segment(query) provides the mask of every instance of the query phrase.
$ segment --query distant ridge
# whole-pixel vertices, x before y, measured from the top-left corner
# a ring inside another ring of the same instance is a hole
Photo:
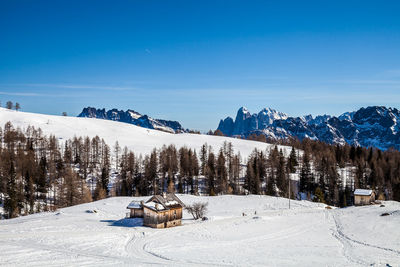
[[[87,107],[82,110],[82,112],[77,116],[80,117],[95,118],[123,122],[132,124],[146,128],[160,130],[172,133],[182,133],[186,131],[179,122],[175,121],[156,119],[154,119],[146,115],[143,115],[133,110],[128,109],[127,111],[120,110],[116,109],[107,110],[103,109],[97,109],[93,107]]]
[[[375,147],[386,150],[392,147],[398,150],[400,149],[400,113],[398,109],[381,106],[371,106],[352,112],[347,112],[338,117],[327,115],[318,116],[314,118],[310,115],[302,117],[290,117],[285,114],[272,109],[267,108],[262,110],[257,114],[251,114],[245,107],[241,107],[238,111],[235,119],[228,117],[220,121],[218,128],[224,135],[246,137],[253,134],[261,134],[270,139],[277,140],[295,137],[301,140],[305,138],[322,141],[331,144],[345,144],[356,145],[366,147]]]

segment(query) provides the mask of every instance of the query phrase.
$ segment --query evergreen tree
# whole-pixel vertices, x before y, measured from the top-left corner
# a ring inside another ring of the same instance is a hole
[[[149,182],[147,183],[151,184],[152,194],[159,194],[159,187],[157,178],[158,178],[157,170],[158,164],[157,155],[157,151],[154,149],[151,154],[145,166],[145,179]]]
[[[286,172],[286,164],[282,149],[279,153],[279,158],[277,168],[277,188],[278,186],[280,196],[287,196],[288,192],[288,185],[289,181],[288,176]]]
[[[320,187],[317,187],[314,193],[314,197],[313,201],[318,202],[325,203],[325,200],[324,195]]]
[[[216,194],[215,181],[216,168],[215,163],[215,156],[213,152],[211,151],[209,151],[207,165],[207,173],[206,178],[208,186],[209,195],[212,196],[213,196]]]
[[[311,192],[312,176],[310,164],[310,161],[308,152],[304,151],[302,165],[300,176],[300,191],[303,192],[307,193]]]
[[[218,194],[227,192],[227,187],[228,183],[227,178],[227,170],[225,164],[225,157],[222,149],[221,149],[218,156],[217,160],[216,169],[216,181],[217,179],[216,193]]]
[[[24,179],[25,177],[25,188],[24,193],[25,191],[25,197],[27,205],[26,204],[27,209],[31,215],[34,211],[35,192],[34,188],[33,179],[27,170]]]
[[[208,152],[207,149],[207,145],[206,143],[202,145],[200,152],[200,161],[201,163],[200,174],[205,176],[206,175],[207,167],[207,156]]]
[[[119,154],[121,150],[121,146],[120,148],[119,144],[117,140],[114,146],[115,158],[116,170],[118,170],[119,162]]]
[[[17,191],[16,174],[14,164],[14,163],[11,159],[8,173],[7,190],[7,196],[4,203],[4,208],[7,214],[8,218],[13,218],[17,217],[19,213],[18,206]]]
[[[11,101],[7,101],[6,104],[6,108],[11,110],[13,107],[13,103]]]
[[[291,152],[289,158],[287,162],[289,172],[291,173],[295,173],[296,171],[296,167],[298,166],[297,155],[296,157],[296,152],[293,146],[292,147]]]
[[[47,187],[48,186],[47,181],[47,161],[46,157],[41,157],[39,164],[38,174],[37,179],[35,183],[36,183],[37,193],[38,191],[39,195],[38,197],[42,199],[46,199]]]

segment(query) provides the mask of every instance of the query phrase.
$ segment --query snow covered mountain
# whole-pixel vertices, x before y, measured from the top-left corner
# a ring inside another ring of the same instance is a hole
[[[129,110],[125,111],[116,109],[112,109],[107,111],[103,108],[104,109],[98,109],[91,107],[86,107],[82,111],[77,117],[82,117],[103,119],[116,121],[128,123],[136,125],[141,127],[160,130],[172,133],[181,133],[186,131],[179,122],[175,121],[164,120],[158,119],[154,119],[146,115],[143,115],[133,110]]]
[[[289,117],[285,114],[272,109],[266,108],[262,110],[257,114],[251,114],[245,107],[241,107],[238,111],[235,121],[230,117],[228,117],[224,120],[221,120],[218,129],[222,131],[225,135],[229,136],[244,135],[246,132],[253,131],[260,129],[264,129],[271,125],[275,120],[286,119]]]
[[[399,131],[400,111],[395,108],[388,108],[381,106],[371,106],[366,108],[362,108],[354,112],[347,112],[338,117],[328,115],[318,116],[314,118],[310,115],[302,117],[289,117],[285,114],[271,109],[263,109],[259,114],[251,114],[245,107],[239,108],[235,121],[230,117],[220,121],[218,128],[221,132],[228,136],[248,136],[252,134],[264,134],[267,138],[276,139],[281,139],[291,137],[296,137],[300,139],[309,138],[315,140],[319,140],[331,144],[343,144],[358,145],[366,147],[376,147],[385,150],[392,147],[400,150],[400,136]]]
[[[186,133],[174,134],[163,131],[148,129],[131,124],[108,120],[101,119],[59,116],[30,113],[0,108],[0,126],[3,127],[9,120],[15,128],[27,129],[29,125],[37,128],[41,128],[44,135],[54,135],[61,141],[72,138],[75,136],[80,137],[88,136],[91,138],[98,136],[104,139],[106,143],[113,146],[117,140],[121,147],[126,147],[138,154],[147,155],[155,148],[162,148],[163,145],[168,145],[172,144],[179,148],[185,146],[200,151],[202,145],[206,143],[213,147],[214,151],[219,151],[225,141],[231,142],[235,151],[240,151],[242,158],[247,158],[255,148],[262,150],[270,149],[274,145],[263,143],[233,138],[209,135],[194,134]],[[289,154],[291,147],[279,146],[279,149],[282,148],[285,154]]]

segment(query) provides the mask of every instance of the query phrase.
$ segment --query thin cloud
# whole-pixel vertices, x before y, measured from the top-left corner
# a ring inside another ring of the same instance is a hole
[[[332,82],[347,84],[373,84],[380,85],[378,84],[385,85],[400,85],[400,81],[398,80],[337,80]]]
[[[74,89],[93,89],[106,90],[121,91],[134,90],[138,88],[131,87],[111,86],[88,85],[78,84],[45,84],[47,83],[39,84],[33,83],[31,84],[22,84],[19,86],[39,87],[55,88]]]
[[[40,83],[28,83],[24,84],[3,84],[3,86],[10,86],[31,87],[41,87],[52,88],[73,89],[94,89],[103,90],[118,91],[122,91],[137,90],[138,88],[126,86],[127,87],[119,86],[103,86],[97,85],[77,84],[60,84]]]
[[[400,69],[392,69],[394,70],[389,70],[385,71],[385,74],[396,77],[400,77]]]
[[[50,97],[61,98],[72,97],[76,97],[75,95],[59,94],[47,94],[31,92],[10,92],[0,91],[0,95],[14,96],[33,97]]]
[[[0,95],[17,96],[45,96],[42,94],[35,93],[21,92],[6,92],[0,91]]]

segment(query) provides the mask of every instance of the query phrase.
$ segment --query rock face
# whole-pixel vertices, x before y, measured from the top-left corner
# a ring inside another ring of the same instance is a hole
[[[271,109],[264,109],[257,114],[251,114],[247,109],[243,107],[239,109],[235,120],[229,117],[220,121],[218,128],[222,133],[228,136],[235,136],[246,137],[252,134],[264,134],[267,138],[276,139],[282,139],[291,137],[295,137],[301,139],[308,138],[321,141],[332,144],[344,144],[357,145],[367,147],[376,147],[385,150],[391,148],[400,149],[400,112],[395,108],[388,108],[381,106],[370,106],[372,107],[362,108],[357,111],[345,113],[338,117],[328,115],[318,116],[314,118],[310,115],[302,117],[289,117],[285,114]]]
[[[112,109],[107,111],[104,109],[98,109],[91,107],[86,107],[82,111],[77,117],[83,117],[103,119],[116,121],[128,123],[132,124],[146,128],[160,130],[173,133],[179,133],[186,132],[179,122],[175,121],[164,120],[158,119],[154,119],[146,115],[142,115],[134,110],[129,110],[125,111],[116,109]]]

